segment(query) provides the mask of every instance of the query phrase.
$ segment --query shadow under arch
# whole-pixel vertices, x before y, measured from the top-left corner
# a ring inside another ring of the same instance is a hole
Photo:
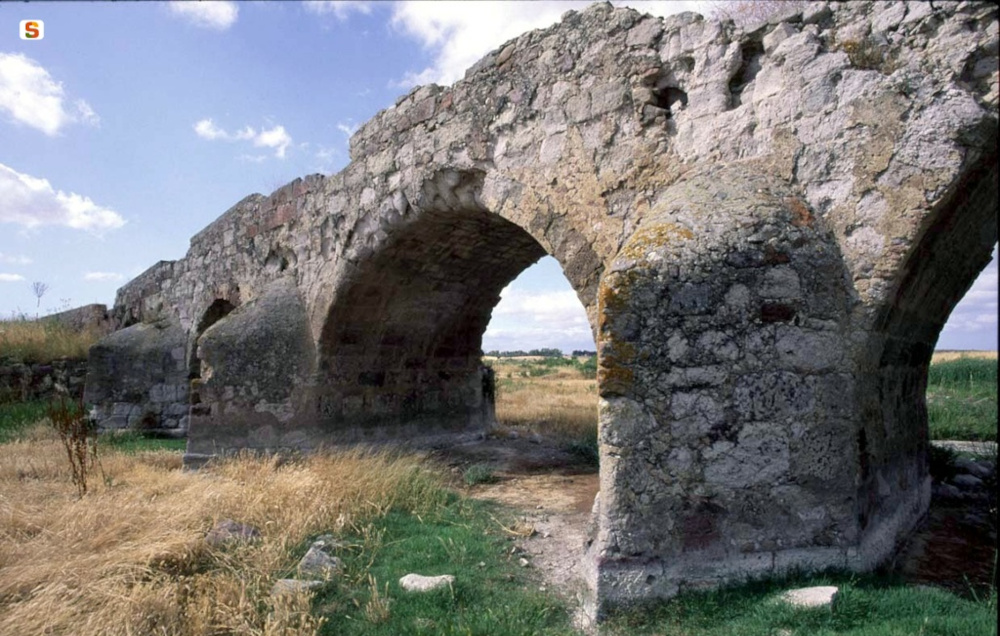
[[[524,270],[548,252],[528,231],[483,207],[468,193],[445,200],[436,200],[424,210],[410,212],[410,216],[394,229],[379,251],[362,263],[332,302],[320,336],[317,381],[319,423],[322,429],[339,437],[397,437],[404,428],[407,435],[481,428],[493,424],[493,410],[482,364],[482,338],[502,289]]]

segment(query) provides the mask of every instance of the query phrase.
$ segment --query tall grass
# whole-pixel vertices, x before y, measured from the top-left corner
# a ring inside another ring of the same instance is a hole
[[[310,597],[303,595],[275,602],[268,596],[274,580],[292,573],[295,548],[322,531],[339,528],[345,532],[395,508],[423,515],[443,503],[446,495],[435,476],[416,459],[357,451],[317,456],[289,463],[245,456],[200,472],[182,471],[180,454],[167,452],[107,453],[102,460],[107,479],[83,497],[77,497],[62,447],[54,436],[36,431],[20,440],[0,445],[0,634],[73,634],[77,636],[153,634],[193,636],[213,634],[292,635],[317,633],[321,622],[310,613]],[[259,527],[262,540],[222,551],[210,548],[203,540],[207,529],[224,517]]]
[[[41,420],[45,417],[48,405],[45,401],[34,401],[32,402],[0,402],[0,444],[15,439],[25,429]]]
[[[596,437],[597,421],[597,381],[590,374],[589,365],[571,360],[560,359],[557,363],[549,360],[527,361],[500,359],[493,363],[497,384],[496,412],[499,423],[506,427],[529,428],[538,432],[564,438],[569,441]]]
[[[931,364],[928,373],[927,404],[930,434],[932,439],[944,439],[977,441],[982,440],[997,441],[997,360],[995,352],[992,359],[984,357],[958,357]]]
[[[25,317],[13,317],[10,319],[0,320],[0,362],[45,363],[60,358],[85,359],[91,346],[105,334],[100,328],[92,327],[79,331],[71,330],[55,320],[31,320]]]

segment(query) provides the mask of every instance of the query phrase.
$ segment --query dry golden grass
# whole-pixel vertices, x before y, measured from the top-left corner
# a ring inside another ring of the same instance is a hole
[[[101,458],[106,480],[81,499],[76,495],[63,449],[54,437],[36,428],[21,441],[0,445],[0,634],[97,636],[246,634],[267,636],[316,634],[320,623],[309,611],[309,595],[287,596],[272,602],[268,594],[274,581],[290,574],[295,564],[290,552],[319,532],[355,527],[394,504],[416,507],[437,505],[442,491],[418,459],[355,451],[313,457],[283,464],[275,458],[242,457],[198,472],[184,471],[176,452],[109,453]],[[212,550],[203,538],[217,520],[229,518],[260,528],[262,540],[222,550]]]
[[[91,346],[106,333],[95,327],[79,331],[69,329],[56,322],[41,320],[14,319],[0,321],[0,358],[7,358],[26,363],[48,362],[60,358],[85,359]]]
[[[990,359],[996,360],[998,356],[997,351],[937,351],[933,354],[931,364],[950,361],[963,358]]]
[[[515,362],[500,360],[493,363],[498,386],[496,409],[497,418],[501,426],[530,428],[539,432],[558,435],[574,439],[584,437],[597,428],[597,380],[587,378],[575,367],[558,367],[551,373],[544,375],[526,375],[539,371],[537,366]]]

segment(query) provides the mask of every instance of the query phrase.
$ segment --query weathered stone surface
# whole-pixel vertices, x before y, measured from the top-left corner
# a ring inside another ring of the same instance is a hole
[[[46,401],[63,397],[79,400],[83,395],[89,363],[85,360],[57,359],[47,364],[29,364],[7,362],[0,357],[0,402],[41,400]]]
[[[185,429],[187,422],[188,382],[185,361],[185,345],[186,335],[176,321],[169,318],[162,318],[150,323],[139,323],[112,333],[90,349],[84,401],[95,406],[95,414],[98,425],[105,429],[133,428],[138,429]]]
[[[313,544],[297,565],[297,572],[299,576],[319,580],[329,580],[335,577],[341,570],[341,564],[339,559],[331,556],[324,552],[320,547]]]
[[[254,541],[260,538],[260,531],[252,526],[226,519],[218,522],[213,527],[206,535],[206,542],[213,547],[218,548],[242,542]]]
[[[404,440],[489,426],[493,415],[479,354],[482,336],[503,286],[545,253],[556,257],[590,318],[599,354],[601,488],[587,560],[595,614],[614,603],[669,596],[685,588],[803,568],[871,569],[885,559],[926,510],[930,494],[924,390],[930,356],[946,317],[990,258],[997,236],[997,8],[990,2],[796,4],[745,30],[687,13],[661,20],[604,4],[566,14],[560,24],[523,35],[489,54],[452,87],[417,87],[360,128],[350,139],[352,163],[339,174],[301,178],[268,195],[249,195],[194,237],[184,259],[158,264],[120,290],[112,314],[122,329],[95,347],[87,389],[111,426],[174,411],[170,406],[190,401],[188,465],[238,449],[304,449],[346,441]],[[145,347],[160,352],[149,370],[143,367]]]
[[[306,592],[310,592],[323,586],[324,581],[314,580],[280,579],[273,584],[271,591],[271,597],[274,598],[287,595],[294,595]]]
[[[399,583],[400,587],[405,591],[420,592],[425,592],[450,587],[454,582],[456,578],[452,575],[426,576],[410,573],[400,578]]]

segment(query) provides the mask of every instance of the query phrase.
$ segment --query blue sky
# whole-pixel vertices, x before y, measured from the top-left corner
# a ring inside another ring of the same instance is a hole
[[[300,175],[337,172],[349,162],[347,142],[354,129],[418,83],[450,84],[485,53],[524,31],[551,25],[567,10],[585,8],[588,2],[213,2],[71,3],[0,3],[0,316],[40,314],[93,302],[112,304],[116,288],[157,261],[183,258],[190,237],[250,192],[267,193]],[[594,348],[584,313],[553,259],[547,258],[527,271],[505,291],[484,338],[484,349]],[[954,313],[939,342],[939,349],[997,349],[997,263],[995,259]],[[709,2],[617,2],[661,15],[687,10],[710,11]],[[21,20],[43,20],[44,39],[29,42],[18,38]],[[50,287],[39,302],[30,286],[37,280]]]

